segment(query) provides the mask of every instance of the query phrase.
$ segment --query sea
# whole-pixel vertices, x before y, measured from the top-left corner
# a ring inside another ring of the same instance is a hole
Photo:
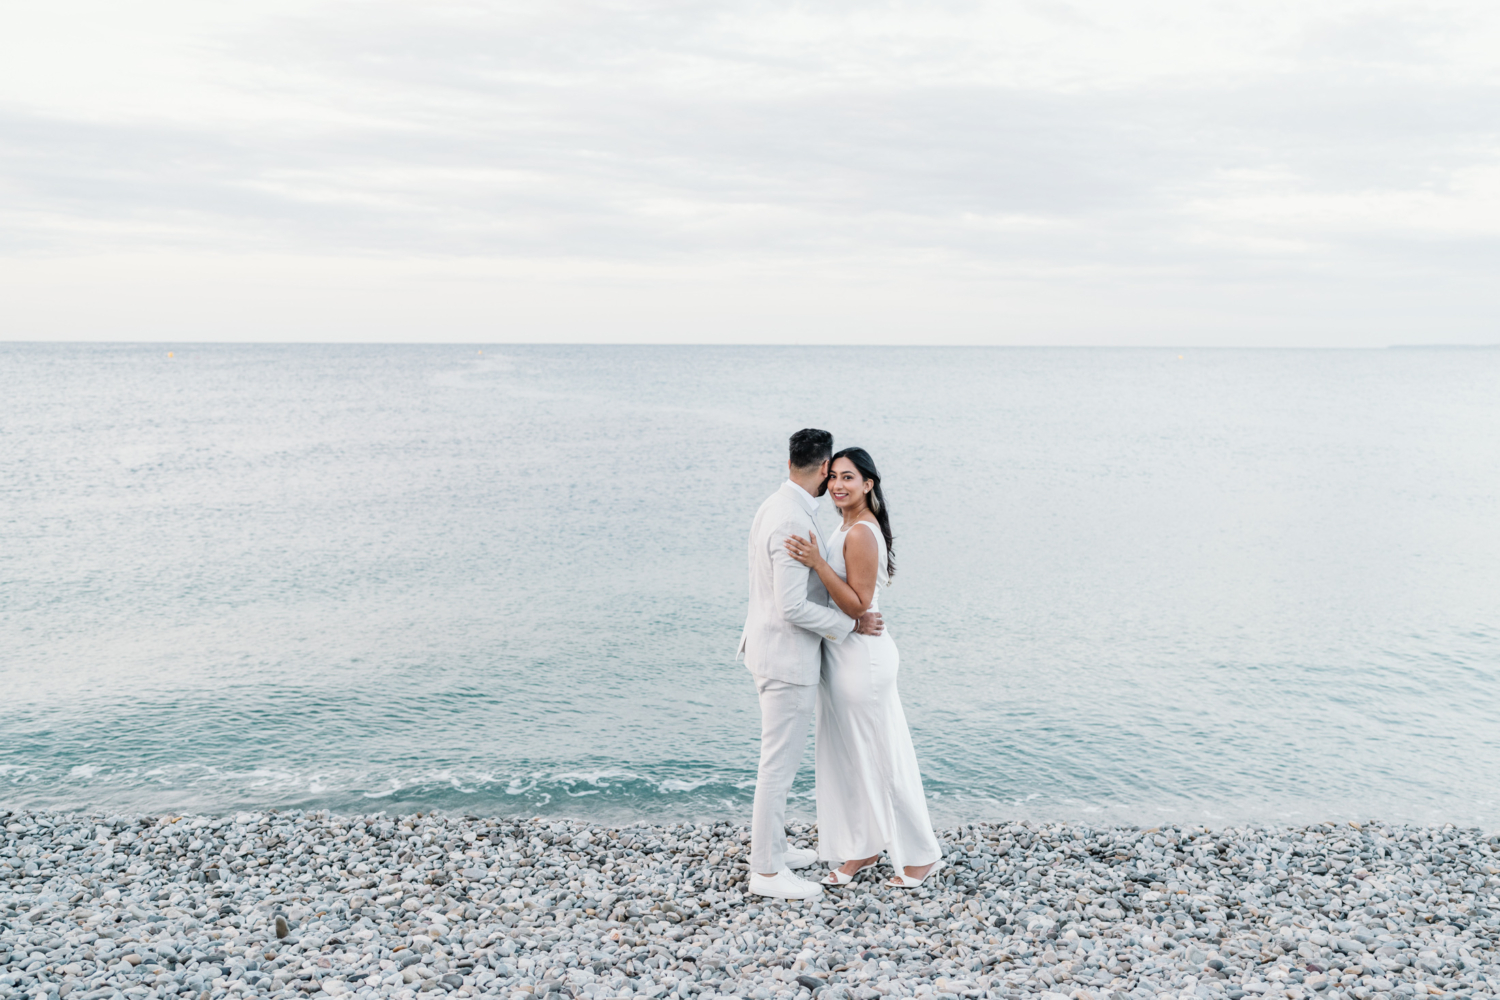
[[[746,536],[755,509],[784,479],[788,434],[811,425],[870,452],[880,468],[895,531],[896,578],[880,602],[901,657],[899,684],[935,823],[1020,819],[1143,825],[1405,821],[1500,827],[1500,350],[1298,350],[0,343],[0,806],[127,814],[289,809],[581,817],[608,823],[748,819],[759,743],[756,692],[735,651],[746,610]],[[810,745],[791,813],[814,816]]]

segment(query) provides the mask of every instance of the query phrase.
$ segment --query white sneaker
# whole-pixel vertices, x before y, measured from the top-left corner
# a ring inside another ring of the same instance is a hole
[[[784,870],[773,876],[767,876],[757,873],[752,874],[749,883],[749,892],[764,896],[791,899],[806,899],[818,897],[822,894],[822,888],[817,884],[803,879],[788,870]]]
[[[817,861],[817,851],[812,849],[798,848],[789,847],[785,853],[785,868],[793,870],[806,867]]]

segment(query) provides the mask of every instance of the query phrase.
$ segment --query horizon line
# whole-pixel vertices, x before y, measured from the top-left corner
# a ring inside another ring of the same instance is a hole
[[[1055,350],[1161,350],[1192,351],[1262,350],[1315,351],[1446,350],[1498,350],[1500,343],[1447,343],[1437,344],[1403,343],[1379,345],[1253,345],[1227,344],[1205,345],[1179,344],[1034,344],[785,342],[749,342],[709,343],[705,342],[560,340],[556,341],[461,340],[445,341],[389,340],[169,340],[85,339],[32,340],[0,337],[0,344],[23,346],[109,345],[120,346],[221,346],[470,347],[538,347],[769,348],[844,348]]]

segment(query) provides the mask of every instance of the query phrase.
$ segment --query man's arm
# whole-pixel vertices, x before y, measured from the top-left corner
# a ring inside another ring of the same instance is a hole
[[[840,642],[855,628],[856,621],[837,609],[824,606],[808,600],[807,595],[809,569],[791,557],[786,548],[785,541],[796,529],[795,525],[788,524],[780,526],[772,532],[769,542],[773,574],[773,584],[779,608],[787,621],[831,641]]]

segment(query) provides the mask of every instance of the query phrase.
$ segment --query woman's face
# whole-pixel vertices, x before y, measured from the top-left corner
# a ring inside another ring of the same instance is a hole
[[[867,495],[873,487],[873,481],[866,480],[847,457],[834,460],[827,483],[827,490],[837,508],[842,511],[857,508],[867,501]]]

